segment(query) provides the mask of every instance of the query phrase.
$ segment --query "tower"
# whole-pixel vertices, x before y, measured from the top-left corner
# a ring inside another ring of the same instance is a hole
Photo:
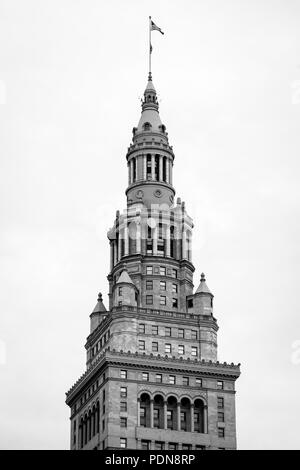
[[[235,382],[240,373],[238,365],[217,362],[217,322],[213,310],[213,297],[202,272],[199,287],[194,291],[193,277],[195,269],[192,262],[192,240],[193,222],[180,198],[174,202],[175,192],[173,181],[174,152],[169,142],[167,130],[160,118],[156,91],[150,73],[142,102],[142,111],[138,126],[133,128],[132,142],[127,150],[128,184],[126,191],[127,207],[122,213],[117,211],[113,226],[108,233],[110,249],[109,304],[106,310],[100,293],[97,304],[90,317],[91,330],[85,346],[87,355],[87,370],[66,394],[66,402],[71,410],[71,449],[183,449],[236,449],[235,397]]]

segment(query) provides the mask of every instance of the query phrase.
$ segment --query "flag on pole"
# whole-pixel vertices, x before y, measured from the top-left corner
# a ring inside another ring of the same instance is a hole
[[[164,33],[151,19],[150,21],[150,25],[151,31],[156,30],[160,32],[161,34],[165,34]]]

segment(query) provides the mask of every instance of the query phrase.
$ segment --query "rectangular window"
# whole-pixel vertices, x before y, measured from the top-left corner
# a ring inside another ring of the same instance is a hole
[[[184,386],[188,386],[189,384],[189,377],[183,377],[183,381],[182,382]]]
[[[171,344],[165,344],[165,352],[167,353],[171,353]]]
[[[146,295],[146,305],[152,305],[153,303],[153,296],[151,295]]]
[[[222,390],[224,389],[224,382],[222,381],[217,381],[217,389]]]
[[[158,335],[158,326],[154,325],[152,325],[152,335]]]
[[[191,339],[193,340],[197,340],[198,338],[197,330],[191,330]]]
[[[185,353],[185,346],[183,345],[178,345],[178,354],[182,354],[181,355]]]
[[[161,265],[160,270],[159,274],[162,276],[165,276],[166,274],[166,267],[162,267]]]
[[[145,341],[141,340],[139,340],[139,350],[145,350]]]
[[[146,283],[146,290],[153,290],[153,281],[151,280],[147,280]]]
[[[127,402],[121,401],[120,404],[120,411],[123,412],[127,412]]]
[[[160,290],[164,290],[165,292],[166,288],[166,282],[164,281],[160,281]]]
[[[159,409],[155,408],[154,408],[153,412],[153,416],[154,420],[158,420],[159,418]]]
[[[122,296],[122,287],[119,287],[118,290],[118,295],[121,296]]]
[[[224,412],[218,412],[218,422],[224,422]]]
[[[152,342],[152,352],[158,352],[158,342]]]
[[[161,383],[162,381],[162,374],[156,374],[156,381],[157,383]]]
[[[176,377],[172,375],[170,375],[169,378],[169,384],[175,384],[176,380]]]
[[[218,397],[217,400],[218,405],[218,409],[223,409],[224,407],[224,398],[222,397]]]
[[[143,372],[142,375],[142,380],[145,381],[149,381],[149,373]]]
[[[104,389],[102,392],[102,400],[105,401],[106,394]]]
[[[171,410],[167,410],[167,428],[169,429],[173,429],[173,411]]]
[[[121,387],[120,390],[120,397],[122,398],[126,398],[127,396],[127,387]]]
[[[178,308],[178,299],[177,298],[173,298],[172,301],[172,308]]]
[[[144,450],[149,450],[150,448],[150,441],[146,440],[141,440],[141,449]]]
[[[218,437],[220,438],[224,438],[225,436],[225,429],[223,427],[219,427],[218,430]]]
[[[160,305],[161,305],[165,306],[166,304],[166,296],[160,296]]]
[[[102,431],[106,430],[105,429],[105,421],[103,418],[102,423]]]
[[[165,327],[165,336],[170,337],[171,337],[171,328],[169,327]]]
[[[191,349],[191,355],[197,357],[198,355],[198,348],[194,346],[192,346]]]
[[[120,378],[123,379],[127,379],[127,371],[125,370],[121,370],[120,373]]]
[[[164,442],[160,441],[155,441],[155,450],[164,450],[165,446],[164,447]]]
[[[171,271],[171,275],[173,278],[177,278],[177,270],[176,269],[172,269]]]
[[[127,428],[127,418],[125,417],[121,417],[120,420],[120,427],[123,428]]]
[[[168,448],[170,450],[177,450],[178,446],[178,444],[176,443],[169,443]]]
[[[145,324],[139,324],[139,333],[141,334],[145,334]]]
[[[106,410],[105,405],[104,403],[102,406],[102,414],[104,415]]]
[[[201,445],[196,445],[195,449],[198,450],[205,450],[206,449],[205,446]]]
[[[179,327],[178,332],[178,338],[183,339],[184,337],[184,329],[180,329]]]
[[[152,275],[153,273],[153,266],[147,266],[146,269],[146,274],[148,275]]]
[[[127,448],[127,439],[125,438],[120,438],[120,448]]]
[[[202,387],[202,379],[200,378],[196,378],[196,385],[200,387]]]
[[[140,410],[140,416],[141,418],[145,418],[146,414],[146,409],[145,407],[141,407]]]
[[[174,284],[173,282],[172,287],[172,292],[177,294],[178,290],[178,288],[177,284]]]
[[[151,255],[153,250],[153,246],[152,241],[148,240],[147,239],[146,248],[147,254]]]
[[[182,450],[192,450],[192,445],[190,444],[182,444]]]

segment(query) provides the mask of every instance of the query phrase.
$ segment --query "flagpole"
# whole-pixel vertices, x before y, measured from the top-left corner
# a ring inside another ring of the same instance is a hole
[[[149,16],[149,79],[150,81],[152,77],[151,76],[151,16]]]

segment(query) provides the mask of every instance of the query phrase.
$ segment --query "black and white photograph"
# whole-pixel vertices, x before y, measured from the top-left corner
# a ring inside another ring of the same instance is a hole
[[[101,466],[120,465],[130,468],[171,464],[189,466],[201,465],[202,451],[300,450],[300,316],[298,292],[300,252],[300,0],[49,0],[0,0],[0,450],[99,450]]]

